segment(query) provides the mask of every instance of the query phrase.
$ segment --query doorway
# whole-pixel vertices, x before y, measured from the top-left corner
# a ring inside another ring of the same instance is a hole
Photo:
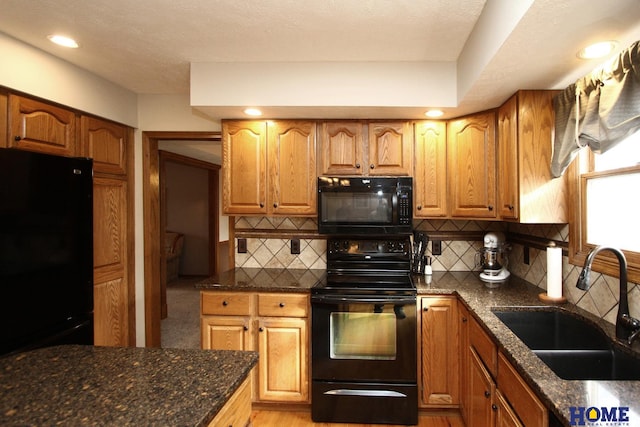
[[[159,145],[160,141],[202,141],[221,142],[221,136],[219,132],[142,132],[143,168],[144,265],[145,279],[145,346],[150,347],[161,347],[161,322],[164,302],[166,311],[166,298],[163,303],[163,283],[166,287],[166,268],[164,262],[164,249],[163,245],[165,229],[161,206],[162,195],[161,178],[161,163]],[[215,194],[210,196],[210,217],[212,225],[209,229],[210,253],[215,254],[210,263],[209,275],[215,275],[219,270],[219,261],[220,257],[218,252],[219,232],[219,199],[218,195],[220,166],[202,162],[214,167],[209,170],[209,187],[215,190]]]

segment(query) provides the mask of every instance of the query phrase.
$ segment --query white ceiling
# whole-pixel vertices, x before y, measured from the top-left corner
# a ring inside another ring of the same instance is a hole
[[[445,107],[446,118],[497,106],[518,89],[560,88],[597,66],[598,62],[582,62],[575,57],[576,51],[588,42],[601,38],[619,40],[621,50],[640,37],[640,2],[635,0],[247,0],[1,0],[0,31],[79,66],[138,94],[188,94],[194,85],[190,80],[190,63],[243,63],[318,63],[453,64],[456,71],[451,97],[455,102]],[[271,104],[263,106],[271,117],[294,117],[295,110],[308,117],[388,117],[421,118],[430,97],[425,95],[425,105],[390,106],[381,95],[379,105],[316,106],[313,99],[304,100],[304,105]],[[198,109],[216,119],[238,117],[240,98],[235,105],[199,105]],[[53,33],[63,33],[78,39],[81,49],[68,50],[52,45],[45,37]],[[399,78],[389,73],[389,81]]]

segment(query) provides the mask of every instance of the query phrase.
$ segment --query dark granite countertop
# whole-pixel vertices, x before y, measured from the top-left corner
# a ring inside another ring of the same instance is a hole
[[[598,325],[611,337],[615,336],[614,326],[571,304],[555,306],[542,302],[537,296],[544,291],[514,276],[506,283],[494,288],[487,288],[479,278],[477,272],[435,272],[428,284],[423,276],[413,276],[419,295],[457,295],[469,309],[481,322],[528,384],[563,424],[570,425],[570,407],[601,407],[628,406],[631,423],[615,425],[629,426],[640,425],[640,381],[581,381],[561,379],[549,368],[493,314],[492,308],[512,306],[558,307],[587,318]],[[196,286],[204,290],[211,289],[245,291],[307,292],[319,281],[323,280],[324,270],[251,269],[237,268],[221,275],[219,279],[208,279]],[[640,342],[636,342],[632,350],[640,353]]]
[[[294,269],[274,269],[252,268],[236,268],[223,273],[218,277],[212,277],[199,282],[195,287],[205,290],[210,289],[236,291],[257,291],[280,292],[307,292],[326,275],[324,270]]]
[[[100,426],[206,426],[220,410],[246,377],[257,362],[259,356],[254,352],[143,348],[125,348],[82,346],[73,345],[46,348],[0,358],[0,426],[53,425]]]
[[[640,426],[640,381],[594,381],[562,380],[493,314],[492,309],[498,307],[528,306],[542,307],[546,309],[559,308],[585,317],[598,325],[611,337],[615,337],[615,331],[612,325],[571,304],[556,306],[543,303],[537,296],[544,291],[516,277],[511,277],[508,282],[492,289],[485,286],[475,272],[451,272],[449,273],[434,273],[430,284],[426,284],[424,276],[414,277],[419,295],[448,294],[458,295],[468,308],[484,325],[486,330],[495,340],[525,380],[541,399],[563,424],[570,426],[570,407],[601,408],[624,406],[629,407],[629,423],[605,424],[620,426]],[[640,351],[640,343],[634,343],[633,351]],[[588,425],[606,425],[600,423]]]

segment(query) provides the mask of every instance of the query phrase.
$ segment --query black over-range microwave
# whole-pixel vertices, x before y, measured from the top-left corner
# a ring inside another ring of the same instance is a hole
[[[411,177],[318,177],[318,229],[321,234],[345,235],[396,234],[410,234],[412,230],[412,210],[413,202]]]

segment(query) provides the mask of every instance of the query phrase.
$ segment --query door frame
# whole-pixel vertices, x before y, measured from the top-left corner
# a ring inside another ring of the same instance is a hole
[[[162,275],[167,273],[162,267],[162,253],[161,237],[164,233],[161,227],[160,194],[160,163],[158,145],[159,141],[164,140],[191,141],[195,140],[204,141],[221,141],[221,132],[200,132],[142,131],[143,190],[144,277],[145,331],[145,347],[161,347],[161,291]],[[210,244],[217,244],[219,230],[217,220],[213,232],[214,236]],[[214,198],[214,205],[215,215],[219,217],[219,205],[218,198]],[[214,185],[218,185],[220,177],[216,176]],[[218,171],[213,175],[218,175]]]

